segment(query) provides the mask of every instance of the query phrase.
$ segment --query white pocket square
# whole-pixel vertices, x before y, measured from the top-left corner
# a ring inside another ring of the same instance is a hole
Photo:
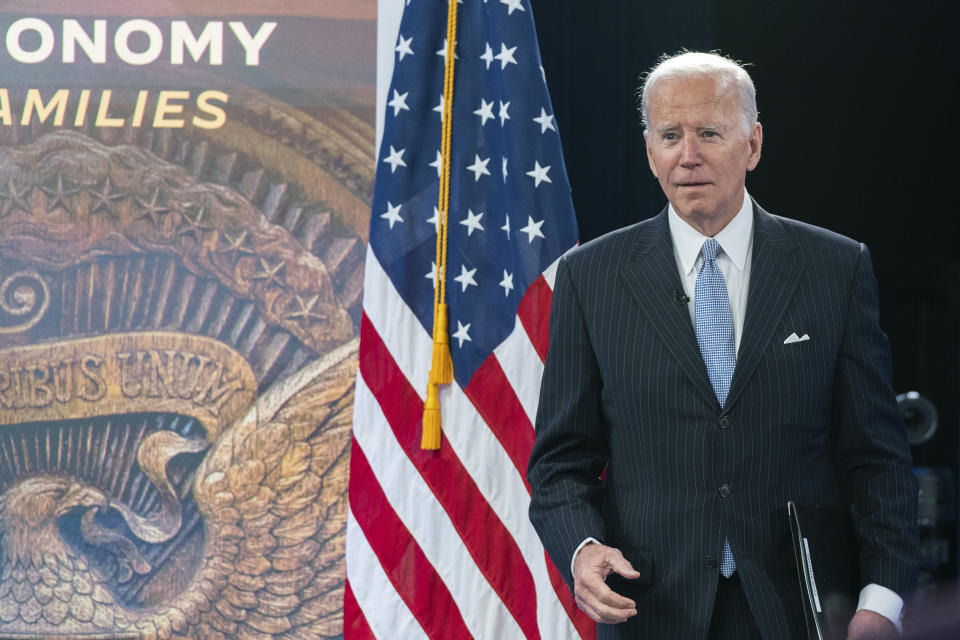
[[[789,335],[784,341],[783,344],[791,344],[799,342],[811,340],[808,334],[805,334],[799,338],[795,332]]]

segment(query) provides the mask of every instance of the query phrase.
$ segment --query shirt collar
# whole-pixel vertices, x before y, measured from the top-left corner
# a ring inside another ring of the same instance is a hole
[[[745,189],[743,203],[737,215],[714,237],[737,269],[742,272],[744,268],[752,234],[753,225],[752,202]],[[668,222],[675,252],[680,262],[684,274],[689,274],[694,268],[704,241],[708,238],[679,217],[672,204],[668,204]]]

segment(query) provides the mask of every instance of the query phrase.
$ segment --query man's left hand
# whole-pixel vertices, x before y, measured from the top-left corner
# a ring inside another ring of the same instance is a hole
[[[855,613],[848,626],[847,640],[896,640],[901,636],[889,619],[875,612],[865,609],[861,609]]]

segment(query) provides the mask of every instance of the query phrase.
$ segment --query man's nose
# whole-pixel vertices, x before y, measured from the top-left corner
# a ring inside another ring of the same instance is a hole
[[[681,153],[680,164],[685,167],[698,166],[701,162],[701,157],[699,151],[699,142],[695,136],[684,136],[681,142]]]

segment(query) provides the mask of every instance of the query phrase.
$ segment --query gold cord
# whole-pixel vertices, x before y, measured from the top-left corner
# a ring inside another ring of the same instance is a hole
[[[449,344],[449,324],[446,297],[447,236],[450,181],[450,168],[454,69],[457,15],[457,0],[449,0],[444,80],[441,145],[441,165],[438,208],[439,216],[436,250],[436,281],[434,291],[433,348],[428,382],[427,397],[424,408],[421,448],[425,450],[439,450],[441,443],[441,425],[439,401],[439,385],[452,383],[453,369]]]

